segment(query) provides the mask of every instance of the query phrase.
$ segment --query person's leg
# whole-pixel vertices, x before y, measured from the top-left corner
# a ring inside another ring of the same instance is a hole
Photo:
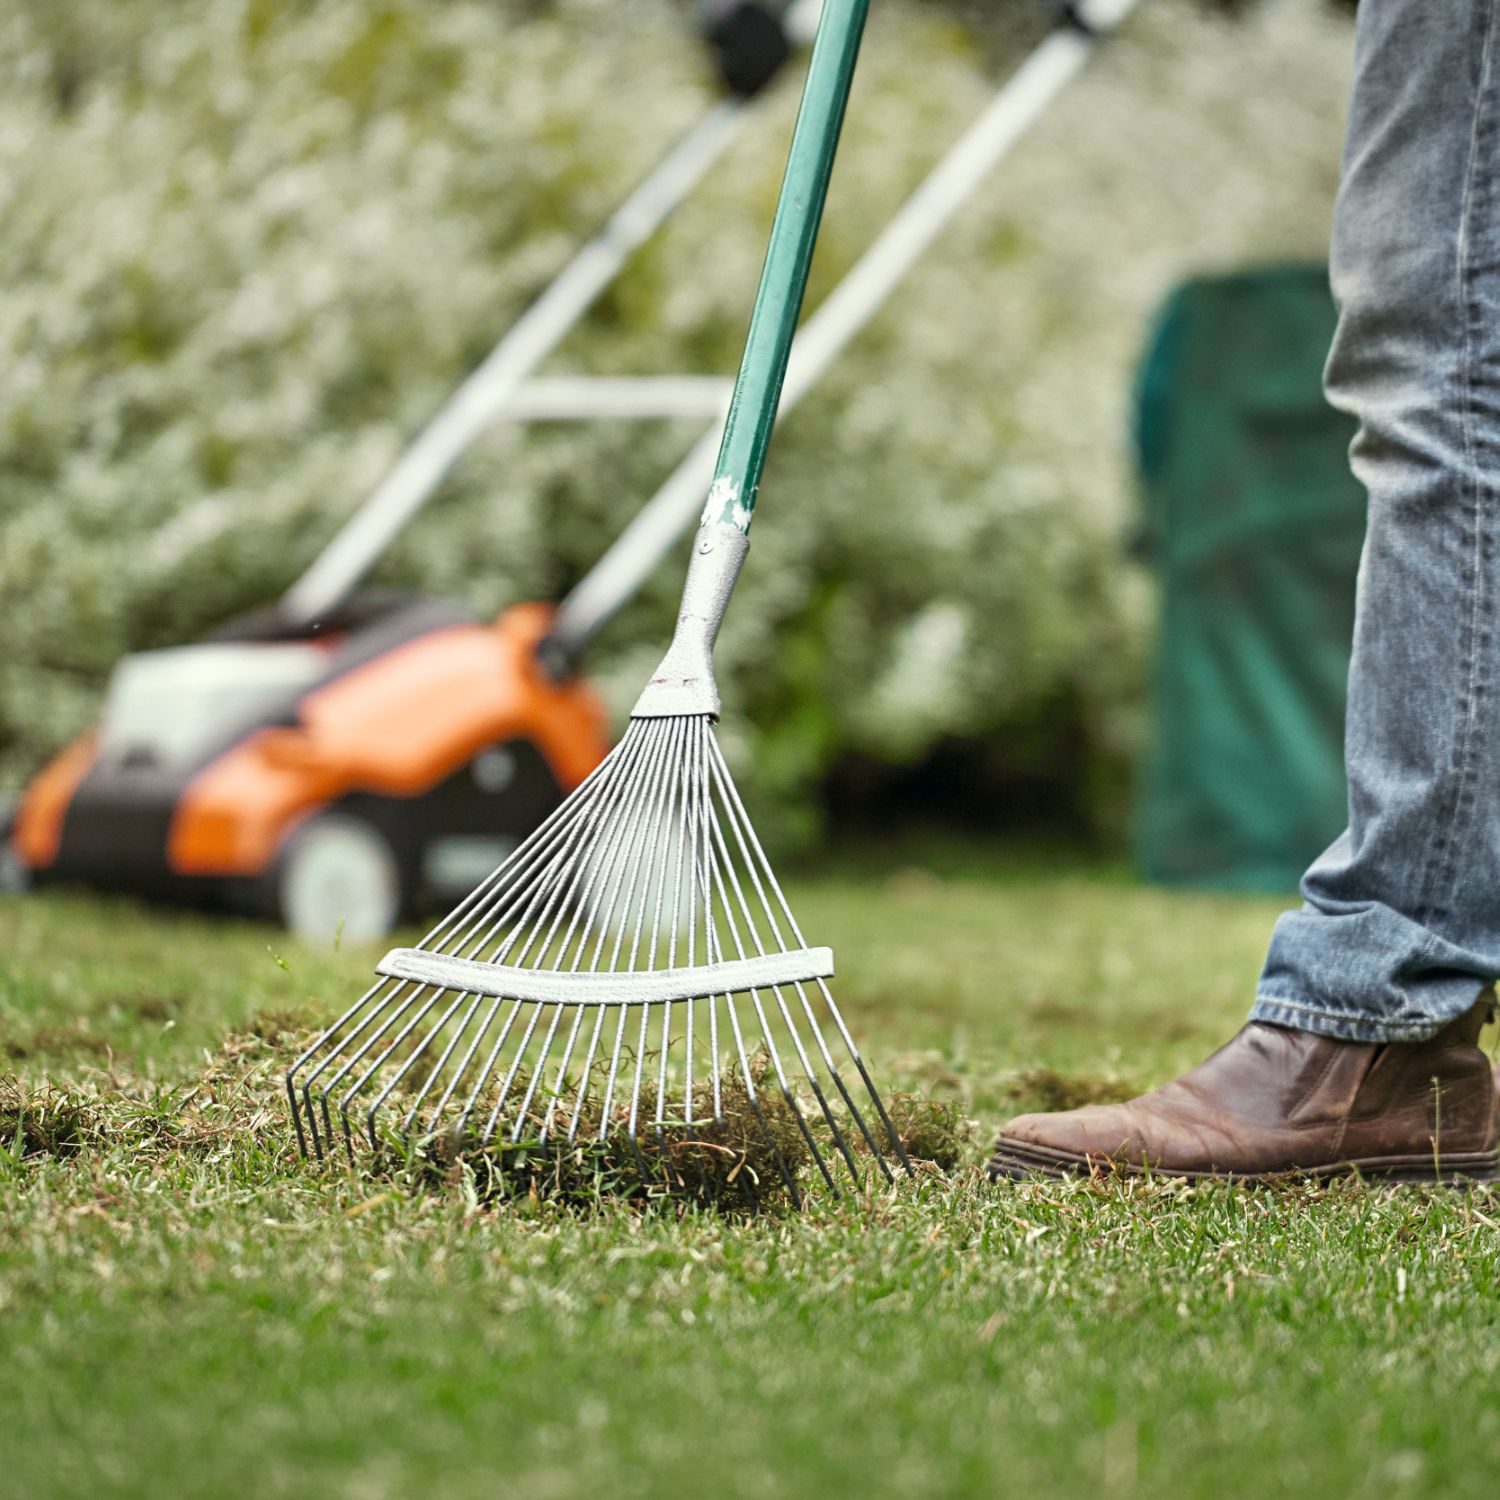
[[[1306,875],[1303,908],[1278,923],[1249,1024],[1226,1046],[1182,1079],[1121,1105],[1021,1117],[1004,1128],[988,1168],[992,1178],[1102,1168],[1258,1178],[1299,1170],[1328,1175],[1354,1166],[1375,1177],[1496,1179],[1500,1098],[1478,1041],[1489,983],[1500,973],[1500,400],[1500,0],[1363,0],[1358,10],[1355,82],[1331,262],[1341,318],[1328,372],[1329,397],[1361,420],[1353,460],[1370,493],[1368,535],[1361,567],[1346,739],[1351,827]]]
[[[1252,1015],[1255,1019],[1350,1039],[1389,1041],[1423,1039],[1469,1009],[1479,991],[1500,975],[1500,537],[1500,5],[1494,0],[1363,0],[1358,13],[1355,80],[1330,268],[1341,316],[1326,375],[1329,399],[1361,422],[1351,459],[1369,494],[1368,530],[1361,568],[1346,728],[1350,829],[1311,867],[1303,883],[1304,906],[1282,918],[1274,934]]]

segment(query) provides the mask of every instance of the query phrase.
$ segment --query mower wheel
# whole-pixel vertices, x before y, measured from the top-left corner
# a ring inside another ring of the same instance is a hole
[[[391,932],[402,910],[402,881],[398,861],[386,838],[366,820],[349,814],[330,812],[314,816],[294,831],[283,848],[274,876],[276,908],[281,921],[302,939],[323,943],[342,937],[354,941],[373,941]]]
[[[6,841],[0,848],[0,895],[20,895],[28,891],[32,884],[32,875],[29,867],[25,865]]]

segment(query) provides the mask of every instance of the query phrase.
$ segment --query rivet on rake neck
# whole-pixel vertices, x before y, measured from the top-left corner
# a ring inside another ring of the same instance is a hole
[[[717,719],[721,705],[712,667],[712,650],[731,594],[750,544],[746,535],[733,526],[716,522],[697,531],[675,632],[669,649],[635,704],[631,718],[641,719],[702,715]]]

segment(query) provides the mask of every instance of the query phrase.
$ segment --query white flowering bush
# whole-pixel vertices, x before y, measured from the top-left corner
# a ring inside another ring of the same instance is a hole
[[[410,437],[620,195],[703,108],[712,83],[685,5],[661,0],[11,0],[0,16],[0,783],[12,786],[92,717],[105,673],[121,652],[190,638],[285,589]],[[1062,765],[1095,796],[1128,754],[1141,673],[1144,598],[1121,545],[1130,523],[1129,382],[1152,307],[1182,274],[1254,259],[1322,254],[1334,186],[1349,44],[1348,25],[1304,0],[1275,0],[1233,24],[1178,0],[1152,0],[1018,149],[776,440],[752,555],[721,644],[729,745],[790,839],[815,831],[813,789],[850,757],[869,767],[910,765],[951,740],[981,740],[998,775]],[[565,590],[669,469],[694,432],[672,423],[496,429],[467,456],[373,581],[463,597],[484,610]],[[782,87],[703,192],[638,259],[551,364],[552,371],[731,373],[751,298],[797,91]],[[1030,20],[919,0],[876,6],[809,299],[827,290],[1017,58]],[[626,703],[665,639],[682,571],[676,559],[600,641],[591,667],[617,706]]]

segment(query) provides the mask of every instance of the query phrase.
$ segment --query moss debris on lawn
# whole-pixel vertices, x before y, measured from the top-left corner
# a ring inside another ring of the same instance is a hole
[[[697,1124],[656,1126],[654,1094],[618,1101],[605,1122],[595,1093],[581,1113],[577,1144],[550,1145],[540,1140],[490,1147],[440,1131],[416,1141],[391,1137],[372,1150],[357,1138],[358,1120],[326,1142],[331,1163],[417,1188],[463,1183],[482,1198],[549,1197],[581,1207],[616,1198],[648,1203],[675,1196],[737,1210],[781,1209],[816,1185],[814,1146],[840,1175],[842,1163],[827,1129],[797,1121],[790,1099],[777,1089],[768,1058],[753,1058],[749,1085],[734,1068],[724,1075],[716,1116],[706,1087],[697,1091]],[[289,1154],[292,1138],[283,1080],[288,1066],[313,1036],[300,1012],[268,1011],[232,1030],[200,1072],[171,1087],[110,1071],[70,1085],[49,1081],[29,1087],[14,1075],[0,1075],[0,1146],[8,1147],[13,1163],[34,1156],[106,1155],[128,1149],[136,1162],[276,1132]],[[915,1171],[958,1169],[969,1152],[973,1128],[952,1103],[913,1092],[892,1095],[888,1116]],[[855,1140],[852,1162],[862,1179],[878,1177],[868,1148]],[[839,1175],[840,1192],[857,1185]],[[630,1131],[631,1112],[638,1111],[640,1124]]]

